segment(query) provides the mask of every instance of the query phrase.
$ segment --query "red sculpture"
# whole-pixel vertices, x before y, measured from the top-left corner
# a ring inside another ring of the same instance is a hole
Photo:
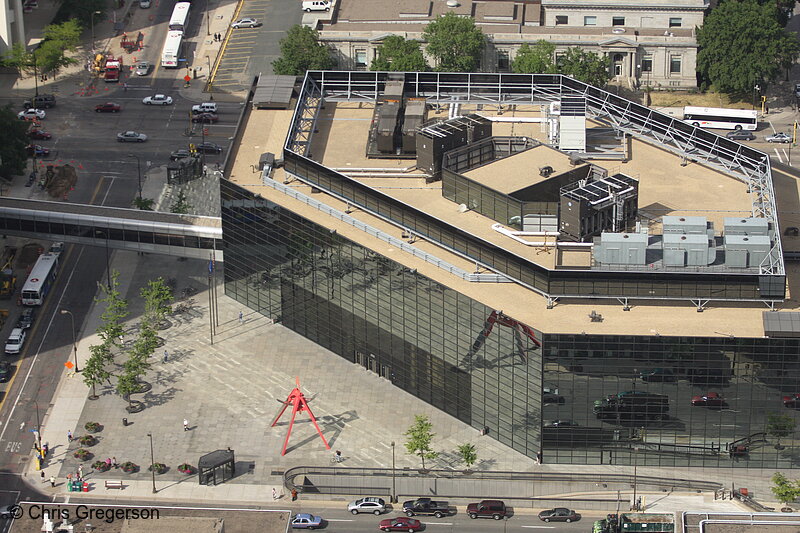
[[[296,386],[289,394],[286,401],[282,402],[283,406],[271,425],[271,428],[275,426],[283,414],[290,405],[293,407],[287,434],[282,451],[282,456],[286,454],[286,450],[296,416],[300,412],[307,411],[315,427],[327,450],[330,450],[330,446],[318,426],[317,421],[306,399],[300,389],[299,378],[296,378]]]

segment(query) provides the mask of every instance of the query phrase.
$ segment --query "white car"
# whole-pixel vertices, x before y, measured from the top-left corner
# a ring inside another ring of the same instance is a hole
[[[118,142],[144,142],[147,140],[147,136],[145,134],[134,131],[128,131],[117,134],[117,138]]]
[[[376,516],[382,514],[385,510],[385,502],[382,498],[374,497],[366,497],[354,501],[348,504],[348,511],[355,515],[361,513],[372,513]]]
[[[263,24],[255,18],[246,17],[238,20],[232,23],[231,27],[235,29],[242,28],[253,28],[261,26]]]
[[[145,97],[142,102],[142,103],[146,105],[170,105],[173,103],[173,99],[169,96],[161,94],[154,94],[156,95]]]
[[[150,70],[151,66],[148,61],[140,61],[135,68],[135,72],[137,76],[144,76],[148,74]]]
[[[765,140],[769,143],[792,143],[792,136],[783,132],[779,132],[772,135],[766,137]]]
[[[26,336],[26,331],[20,328],[14,328],[9,336],[5,345],[5,354],[18,354],[21,350],[24,343]]]
[[[18,118],[22,120],[44,119],[46,115],[45,111],[41,109],[29,108],[29,109],[22,111],[18,113]]]

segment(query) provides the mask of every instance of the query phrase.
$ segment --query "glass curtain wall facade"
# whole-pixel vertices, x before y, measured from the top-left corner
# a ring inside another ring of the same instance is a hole
[[[478,429],[489,428],[489,436],[525,454],[551,463],[780,468],[796,467],[794,437],[800,399],[785,404],[784,398],[800,392],[800,339],[538,334],[543,346],[537,349],[528,339],[520,352],[511,329],[497,323],[489,336],[482,335],[492,309],[234,184],[221,182],[226,294],[345,358],[391,380],[393,384]]]

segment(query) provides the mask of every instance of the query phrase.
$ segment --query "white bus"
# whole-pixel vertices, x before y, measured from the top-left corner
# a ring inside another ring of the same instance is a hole
[[[688,122],[696,127],[722,129],[748,130],[752,131],[757,128],[757,110],[751,110],[732,109],[718,108],[709,108],[688,106],[684,108],[684,121]]]
[[[48,252],[40,255],[22,289],[21,296],[21,304],[28,306],[37,306],[42,304],[50,289],[58,273],[59,259],[60,254]]]
[[[171,16],[169,24],[169,29],[172,30],[184,31],[188,18],[191,5],[189,2],[179,2],[176,3]]]
[[[183,35],[182,31],[172,30],[168,32],[165,42],[162,54],[162,66],[166,68],[175,68],[179,67],[182,51],[182,43]]]

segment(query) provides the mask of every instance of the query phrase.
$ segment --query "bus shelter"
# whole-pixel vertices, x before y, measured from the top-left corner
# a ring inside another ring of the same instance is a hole
[[[226,450],[217,450],[200,457],[198,462],[199,482],[202,485],[217,485],[233,478],[235,473],[235,466],[234,451],[229,448]]]

